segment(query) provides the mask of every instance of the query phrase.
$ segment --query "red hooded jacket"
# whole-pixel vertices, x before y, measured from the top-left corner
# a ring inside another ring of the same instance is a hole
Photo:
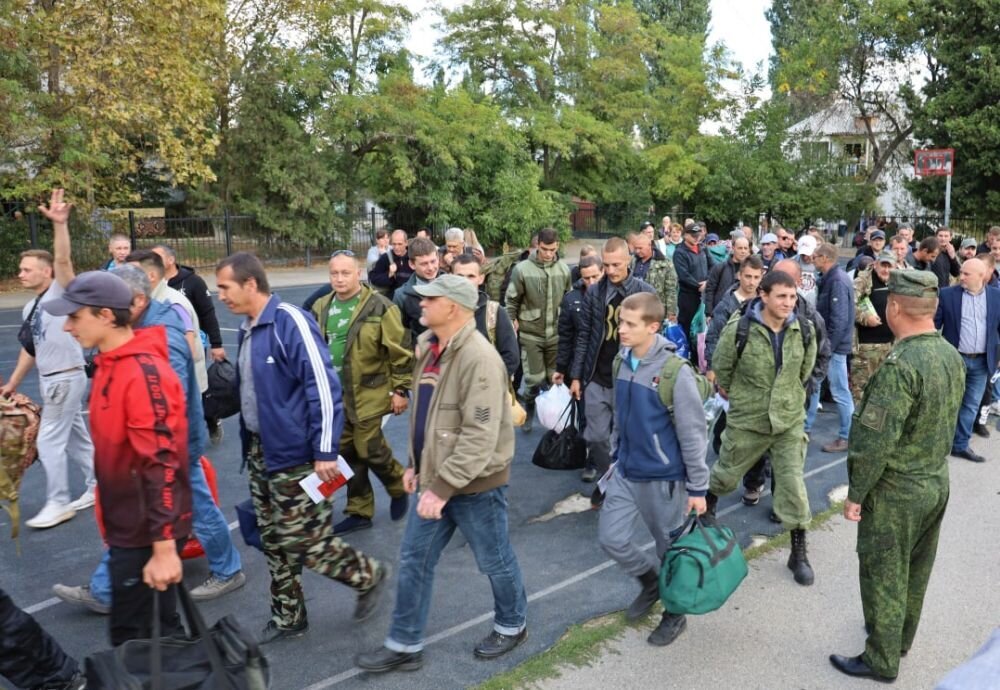
[[[91,431],[95,449],[95,472],[100,490],[99,495],[108,545],[129,548],[150,546],[153,542],[188,537],[191,530],[191,494],[189,481],[188,436],[184,388],[169,365],[165,329],[158,326],[137,330],[131,341],[115,349],[98,355],[89,406]]]

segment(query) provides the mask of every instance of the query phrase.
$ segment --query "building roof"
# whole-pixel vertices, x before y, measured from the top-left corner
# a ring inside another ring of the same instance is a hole
[[[807,118],[796,123],[789,128],[789,133],[794,134],[817,136],[866,136],[867,132],[862,120],[857,114],[856,110],[852,104],[846,101],[840,100]],[[873,127],[876,134],[894,134],[895,130],[888,120],[873,116]]]

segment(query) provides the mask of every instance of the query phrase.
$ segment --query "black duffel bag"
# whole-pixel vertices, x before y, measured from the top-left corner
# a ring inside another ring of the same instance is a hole
[[[561,431],[549,430],[545,433],[537,446],[532,459],[533,464],[544,469],[557,470],[572,470],[581,469],[585,466],[587,453],[586,444],[579,429],[579,407],[582,403],[576,399],[572,399],[558,419],[562,420],[567,414],[569,419]]]
[[[231,615],[222,618],[212,628],[208,628],[183,584],[178,584],[177,595],[192,635],[193,639],[160,638],[159,593],[154,596],[153,628],[151,640],[131,640],[114,649],[92,655],[84,661],[88,690],[267,690],[270,684],[269,666],[255,638],[245,632]]]
[[[204,415],[206,419],[218,420],[227,418],[240,412],[241,408],[236,385],[237,373],[235,367],[227,358],[213,363],[207,370],[208,378],[208,387],[203,396]]]

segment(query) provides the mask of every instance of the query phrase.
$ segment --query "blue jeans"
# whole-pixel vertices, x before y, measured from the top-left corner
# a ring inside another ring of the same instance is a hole
[[[854,411],[854,404],[848,381],[847,354],[833,354],[830,361],[827,376],[832,397],[837,405],[840,421],[839,438],[847,440],[849,436],[852,418]]]
[[[481,572],[489,577],[493,593],[495,610],[494,629],[503,635],[516,635],[525,628],[527,599],[520,569],[509,540],[507,513],[506,486],[477,494],[453,496],[447,503],[440,520],[425,520],[416,514],[417,501],[413,501],[401,546],[397,595],[391,627],[384,646],[396,652],[412,653],[422,650],[424,633],[431,600],[434,570],[441,553],[450,540],[457,526],[467,540]]]
[[[804,430],[807,434],[811,433],[817,415],[820,398],[820,393],[822,386],[822,381],[821,379],[807,400],[807,411]]]
[[[195,535],[204,548],[211,572],[216,577],[223,580],[229,579],[241,570],[241,556],[232,541],[230,532],[224,516],[213,499],[200,461],[190,463],[190,482],[192,493],[192,526]],[[101,561],[91,577],[90,584],[91,593],[100,603],[111,604],[111,580],[108,566],[109,555],[106,550]]]
[[[968,449],[974,422],[978,417],[981,401],[990,377],[985,356],[971,357],[963,354],[962,358],[966,368],[965,391],[959,412],[957,425],[952,446],[954,451],[963,451]]]

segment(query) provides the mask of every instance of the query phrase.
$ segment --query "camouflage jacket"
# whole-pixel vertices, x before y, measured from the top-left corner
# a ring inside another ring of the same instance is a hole
[[[747,340],[742,356],[738,356],[736,340],[739,318],[731,318],[722,331],[712,358],[712,369],[716,372],[716,383],[727,392],[730,404],[726,425],[738,429],[777,434],[803,424],[805,417],[806,384],[811,377],[817,350],[817,338],[811,337],[806,348],[800,328],[813,328],[808,321],[791,316],[781,335],[781,363],[776,362],[774,345],[771,340],[780,337],[762,323],[760,315],[762,307],[760,299],[756,298],[748,307],[751,322]]]
[[[899,341],[867,384],[861,402],[855,411],[849,439],[848,460],[849,487],[848,500],[861,505],[875,488],[884,488],[908,500],[922,490],[948,488],[947,456],[953,440],[959,409],[965,390],[964,367],[959,353],[936,331],[909,337]]]
[[[677,275],[672,261],[668,259],[652,261],[645,278],[645,282],[652,286],[663,304],[667,316],[677,316],[677,304],[678,286]]]
[[[546,340],[555,340],[558,336],[557,323],[560,305],[563,297],[572,287],[569,267],[560,259],[543,265],[537,258],[537,253],[533,253],[530,258],[517,264],[512,272],[510,282],[507,289],[505,307],[512,322],[517,322],[519,335],[525,335]]]

